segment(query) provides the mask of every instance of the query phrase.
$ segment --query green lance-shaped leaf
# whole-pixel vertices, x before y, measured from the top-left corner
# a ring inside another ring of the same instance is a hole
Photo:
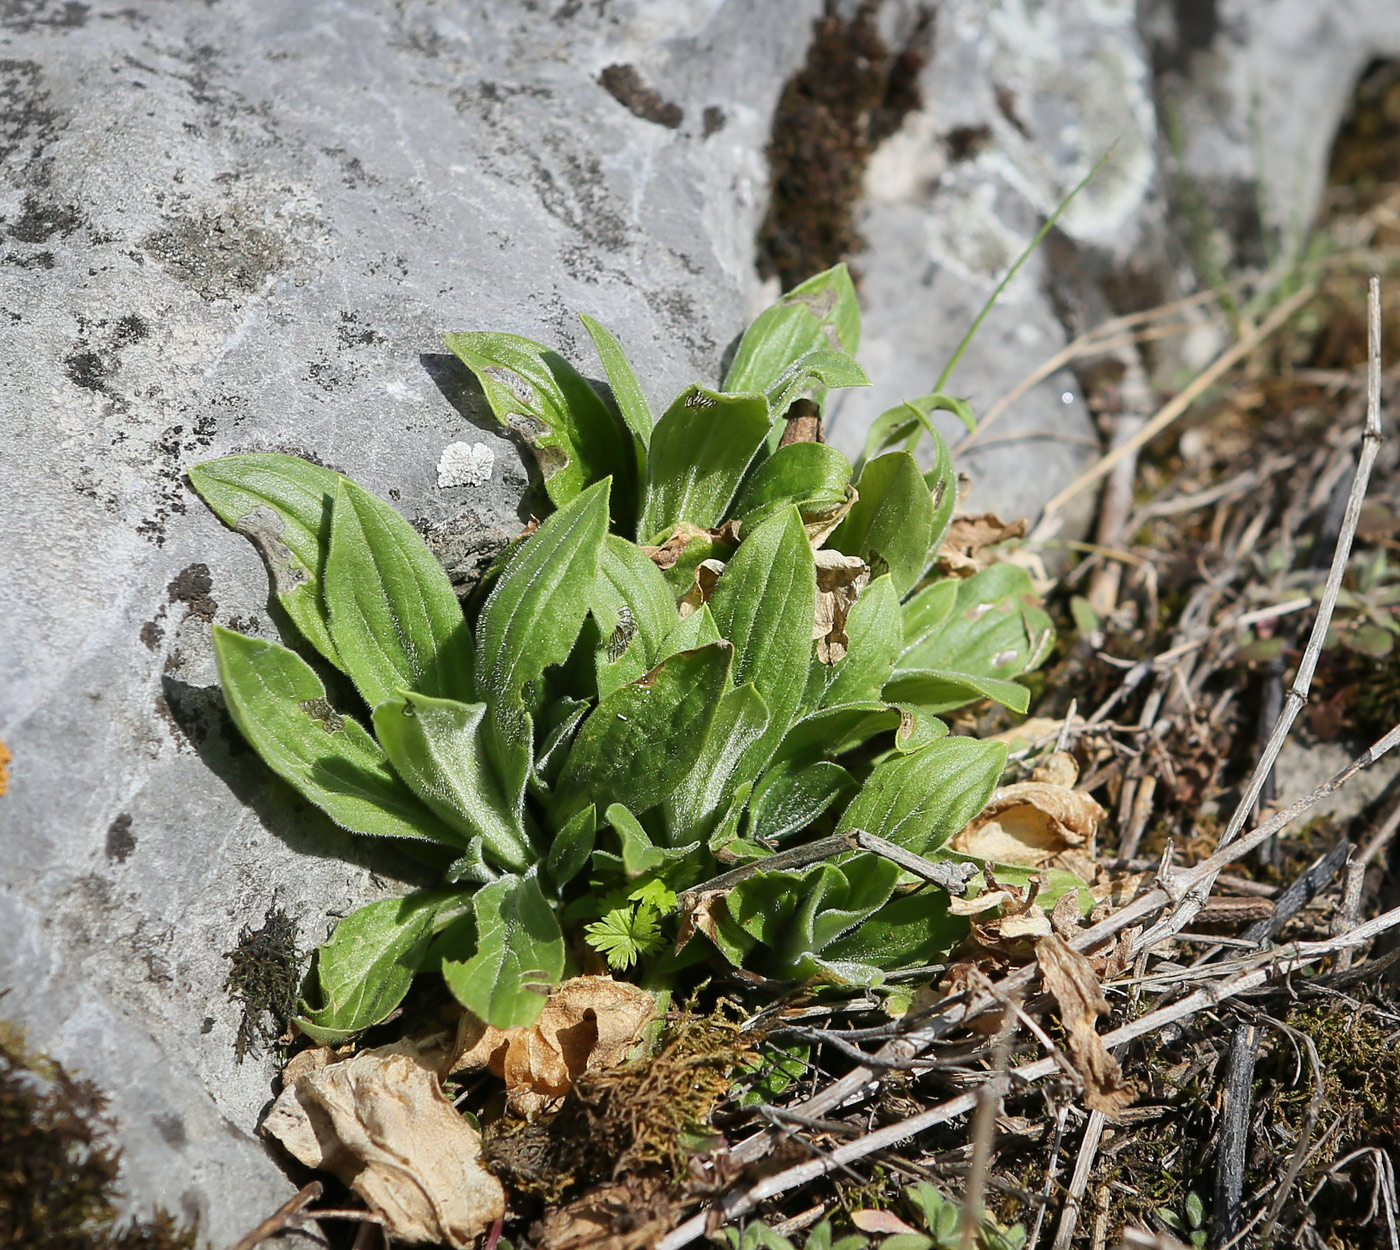
[[[546,862],[546,872],[557,890],[561,890],[586,866],[596,844],[597,819],[595,807],[590,804],[580,810],[559,830],[549,850]]]
[[[873,965],[887,971],[924,966],[943,961],[967,935],[969,927],[965,918],[948,914],[948,895],[940,891],[928,889],[890,899],[852,931],[840,938],[822,952],[823,958],[829,962]]]
[[[876,700],[838,705],[808,713],[796,720],[786,733],[769,767],[785,760],[809,762],[816,758],[837,756],[858,746],[885,732],[897,729],[902,719],[898,708]]]
[[[845,768],[826,760],[810,762],[784,761],[770,768],[756,784],[750,804],[749,837],[754,840],[779,840],[791,834],[803,831],[825,811],[858,789],[856,781]]]
[[[331,940],[318,949],[315,977],[320,1004],[301,1003],[296,1024],[314,1040],[324,1045],[337,1045],[356,1033],[381,1022],[399,1005],[424,962],[432,937],[464,908],[469,896],[460,891],[436,890],[370,904],[341,919]]]
[[[340,475],[299,458],[277,453],[232,456],[204,462],[189,469],[189,480],[208,505],[227,525],[249,538],[262,554],[272,580],[274,593],[296,629],[318,652],[337,666],[340,661],[328,627],[328,615],[322,596],[322,573],[329,544],[331,510]]]
[[[675,599],[658,567],[638,546],[610,533],[605,539],[590,607],[604,641],[595,663],[600,697],[643,675],[663,657],[662,645],[679,621]]]
[[[620,848],[620,861],[624,874],[631,879],[665,868],[669,865],[692,856],[700,844],[698,840],[681,847],[657,847],[638,819],[623,804],[611,804],[606,811],[606,820],[617,835]]]
[[[509,876],[481,887],[472,898],[477,932],[476,952],[463,962],[445,957],[442,964],[444,979],[459,1002],[487,1024],[503,1029],[534,1024],[544,1006],[549,992],[561,980],[565,962],[564,940],[557,917],[543,893],[534,870],[524,876]]]
[[[672,793],[666,805],[666,823],[671,845],[680,845],[712,836],[735,790],[732,783],[741,759],[762,736],[769,723],[768,709],[752,682],[723,693],[705,735],[702,748],[696,762]]]
[[[810,710],[877,699],[891,674],[903,641],[903,628],[898,594],[889,575],[882,575],[863,589],[848,616],[845,628],[848,640],[846,655],[835,664],[824,664],[814,658],[802,702],[803,707]]]
[[[817,970],[810,960],[881,907],[890,897],[900,874],[896,866],[874,855],[853,855],[844,866],[824,862],[798,871],[760,873],[740,883],[725,899],[727,912],[743,930],[772,950],[764,966],[781,975],[806,976]]]
[[[816,350],[843,352],[854,357],[860,341],[860,315],[854,287],[845,264],[840,264],[801,283],[760,315],[745,332],[723,386],[728,392],[767,392],[798,359]]]
[[[550,666],[567,659],[588,609],[608,523],[608,480],[603,480],[586,490],[543,521],[537,532],[514,550],[479,615],[476,632],[478,692],[489,702],[518,692]]]
[[[727,680],[733,649],[723,642],[671,656],[643,677],[602,699],[580,729],[556,787],[562,805],[557,816],[565,820],[588,801],[603,807],[617,802],[638,814],[666,799],[695,766]]]
[[[749,529],[784,504],[794,504],[803,512],[816,510],[820,506],[834,507],[844,501],[851,476],[851,464],[842,453],[825,443],[799,442],[780,447],[771,455],[756,462],[746,476],[729,513]]]
[[[932,431],[935,450],[934,465],[923,475],[929,488],[933,507],[933,515],[928,553],[925,560],[925,569],[932,565],[947,534],[957,507],[957,478],[952,454],[941,434],[936,429]]]
[[[469,696],[472,689],[472,645],[469,631],[448,577],[415,529],[393,508],[343,477],[336,492],[325,578],[325,599],[330,611],[330,630],[344,667],[371,708],[403,688],[443,697]]]
[[[1029,689],[1015,681],[937,669],[913,669],[898,671],[885,688],[885,697],[893,701],[916,705],[929,715],[936,716],[952,711],[983,699],[990,700],[1023,715],[1029,708]]]
[[[890,755],[876,767],[838,820],[836,831],[861,830],[880,836],[922,856],[941,846],[981,810],[996,785],[1006,761],[1006,745],[963,737],[945,737],[914,753]]]
[[[708,604],[720,631],[735,647],[734,683],[753,683],[770,716],[764,734],[746,750],[738,767],[743,776],[756,776],[781,741],[799,707],[812,654],[812,632],[815,608],[815,570],[811,547],[799,514],[792,507],[756,528],[744,541],[721,575]]]
[[[884,695],[891,700],[919,703],[932,712],[951,710],[979,698],[990,698],[1024,712],[1030,696],[1014,679],[1041,663],[1054,641],[1053,623],[1040,604],[1025,570],[1012,564],[996,564],[964,580],[935,583],[910,600],[905,612],[905,645]]]
[[[545,520],[536,533],[513,551],[479,614],[476,629],[478,698],[488,704],[487,746],[505,795],[514,803],[521,803],[531,760],[531,726],[520,695],[525,685],[539,677],[546,667],[566,661],[581,628],[598,573],[600,554],[608,523],[609,480],[605,479],[578,495]]]
[[[510,334],[483,332],[445,334],[444,343],[475,373],[498,420],[522,436],[538,460],[548,495],[561,508],[586,488],[612,475],[617,479],[614,504],[620,515],[632,516],[635,456],[611,411],[585,379],[557,353],[529,339]]]
[[[852,356],[840,351],[825,349],[811,351],[796,360],[774,380],[767,393],[770,411],[776,415],[785,414],[791,403],[808,389],[819,396],[829,389],[866,386],[871,383],[865,372]],[[775,426],[773,430],[775,447],[783,432]]]
[[[273,770],[338,824],[357,833],[426,839],[458,848],[468,840],[433,813],[395,774],[384,751],[354,719],[338,714],[328,702],[322,680],[302,658],[280,645],[215,626],[213,632],[215,658],[228,709],[242,735]]]
[[[828,541],[828,545],[841,552],[861,558],[877,572],[888,571],[901,597],[912,589],[925,569],[932,529],[934,509],[930,491],[913,457],[906,452],[894,452],[869,462],[856,485],[859,499]]]
[[[677,523],[688,522],[702,528],[718,527],[770,425],[768,403],[762,394],[723,394],[694,384],[684,390],[658,422],[652,435],[647,462],[647,475],[637,533],[640,541],[658,541],[665,538]]]
[[[676,623],[665,637],[661,650],[662,658],[683,651],[693,650],[722,640],[707,603]]]
[[[374,730],[399,775],[444,822],[459,830],[467,841],[479,836],[485,857],[508,871],[522,872],[536,858],[513,803],[508,801],[488,763],[482,726],[488,708],[483,704],[468,704],[400,690],[397,697],[381,703],[373,711]]]
[[[943,393],[933,393],[913,400],[908,400],[880,415],[871,424],[862,453],[857,463],[861,467],[870,459],[894,444],[912,438],[914,444],[925,432],[941,442],[941,436],[930,418],[933,411],[946,411],[957,417],[966,427],[970,433],[975,431],[977,422],[969,404],[963,399]]]
[[[648,448],[654,423],[650,408],[630,362],[616,337],[596,320],[583,314],[581,319],[591,338],[602,362],[615,400],[622,418],[643,453]]]

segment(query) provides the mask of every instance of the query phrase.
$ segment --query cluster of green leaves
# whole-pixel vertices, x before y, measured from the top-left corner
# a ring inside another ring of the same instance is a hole
[[[958,1250],[968,1243],[964,1236],[964,1214],[961,1208],[933,1185],[922,1181],[905,1188],[902,1207],[917,1226],[913,1231],[894,1232],[875,1241],[858,1232],[836,1238],[830,1221],[824,1220],[813,1227],[801,1244],[804,1250],[860,1250],[872,1244],[882,1250]],[[752,1221],[742,1231],[727,1227],[725,1235],[731,1250],[797,1250],[796,1244],[761,1221]],[[1004,1227],[989,1218],[984,1218],[970,1243],[982,1250],[1021,1250],[1028,1238],[1021,1224]]]
[[[786,977],[819,974],[865,983],[939,956],[962,934],[941,901],[883,858],[855,851],[800,868],[764,870],[762,860],[819,836],[864,829],[923,856],[936,852],[984,803],[1004,767],[1003,746],[949,735],[939,715],[985,697],[1024,711],[1028,692],[1014,680],[1048,653],[1052,629],[1022,569],[1000,564],[966,580],[928,578],[956,500],[950,455],[928,418],[943,399],[927,396],[877,420],[869,451],[856,465],[822,442],[781,442],[792,400],[868,381],[855,359],[860,319],[848,273],[840,266],[795,289],[749,327],[721,390],[691,385],[655,420],[623,350],[605,329],[585,317],[610,385],[597,389],[555,352],[519,336],[488,333],[446,335],[447,345],[475,372],[497,417],[534,449],[554,512],[509,550],[465,609],[420,536],[398,512],[341,475],[292,457],[257,453],[211,461],[190,470],[193,484],[215,513],[260,546],[300,651],[216,626],[213,639],[225,698],[238,728],[271,768],[348,831],[402,838],[443,865],[443,887],[373,904],[343,919],[325,947],[299,1023],[313,1038],[336,1041],[386,1018],[420,970],[439,970],[464,1006],[500,1027],[532,1022],[548,990],[593,950],[619,970],[640,960],[658,984],[706,948],[700,939],[676,954],[677,896],[739,863],[753,870],[700,925],[728,959]],[[845,620],[844,653],[816,649],[819,547],[862,563],[868,579]],[[924,472],[908,449],[877,454],[913,422],[935,439],[934,467]]]

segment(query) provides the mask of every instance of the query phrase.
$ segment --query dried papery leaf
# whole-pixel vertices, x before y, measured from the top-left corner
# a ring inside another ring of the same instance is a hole
[[[966,916],[976,916],[1006,905],[1013,905],[1017,901],[1007,889],[985,890],[974,898],[949,898],[947,905],[948,914]]]
[[[716,940],[718,931],[717,909],[724,907],[725,890],[713,890],[681,895],[678,916],[678,931],[676,951],[680,952],[699,931],[712,940]]]
[[[412,1244],[444,1244],[456,1250],[465,1250],[505,1212],[505,1193],[499,1181],[482,1165],[480,1135],[454,1109],[442,1090],[436,1072],[414,1057],[385,1047],[338,1061],[325,1049],[299,1066],[296,1079],[288,1082],[262,1127],[307,1166],[330,1172],[352,1188],[383,1221],[387,1238]]]
[[[1125,1079],[1118,1061],[1110,1054],[1097,1031],[1096,1019],[1110,1010],[1094,970],[1086,957],[1073,949],[1060,937],[1052,934],[1039,939],[1036,944],[1036,957],[1044,987],[1055,998],[1066,1035],[1068,1052],[1085,1086],[1085,1105],[1090,1109],[1115,1117],[1135,1097],[1135,1090]]]
[[[684,523],[676,527],[672,535],[659,545],[644,545],[640,548],[657,566],[660,570],[665,571],[674,567],[690,542],[702,532],[695,526]]]
[[[876,1209],[858,1209],[850,1212],[850,1221],[860,1232],[888,1234],[918,1234],[915,1229],[891,1211]]]
[[[628,1057],[657,1011],[651,994],[633,985],[597,975],[570,978],[552,993],[535,1025],[502,1030],[487,1026],[468,1013],[459,1025],[456,1055],[448,1067],[453,1073],[488,1068],[506,1081],[509,1108],[516,1114],[531,1119],[568,1093],[582,1073],[616,1067]]]
[[[679,600],[677,605],[679,618],[683,620],[698,610],[704,604],[708,602],[724,568],[724,563],[716,559],[706,559],[696,566],[692,585]]]
[[[671,535],[661,545],[641,545],[641,550],[663,571],[673,568],[678,562],[690,542],[703,538],[720,545],[737,546],[739,542],[739,522],[730,519],[717,529],[706,529],[687,522],[680,522],[675,526]]]
[[[619,1182],[601,1185],[562,1207],[551,1210],[530,1230],[532,1243],[545,1250],[650,1250],[674,1225],[678,1209],[657,1179],[648,1177],[629,1177]]]
[[[1007,525],[992,512],[978,514],[959,513],[954,516],[939,551],[935,566],[937,570],[945,575],[969,577],[992,564],[995,559],[990,549],[1007,540],[1024,537],[1028,527],[1024,518]]]
[[[847,485],[845,497],[840,503],[828,508],[816,507],[801,512],[801,518],[810,543],[815,550],[821,548],[826,539],[840,524],[855,505],[860,497],[854,485]]]
[[[1099,821],[1108,814],[1089,794],[1072,789],[1078,770],[1068,753],[1055,752],[1036,770],[1032,780],[997,788],[982,811],[951,840],[952,849],[977,858],[1008,863],[1039,865],[1056,860],[1074,847],[1090,853]]]
[[[1029,717],[1020,724],[990,736],[990,740],[1005,742],[1012,751],[1054,738],[1059,733],[1064,723],[1062,719],[1050,717]]]
[[[845,628],[848,615],[860,593],[869,582],[870,570],[862,559],[830,550],[818,550],[814,552],[817,589],[813,629],[817,657],[822,663],[835,664],[846,655],[849,643]]]
[[[1028,937],[1042,937],[1052,934],[1053,930],[1050,916],[1039,905],[1032,905],[1022,912],[1005,916],[982,927],[991,941],[1011,941]]]

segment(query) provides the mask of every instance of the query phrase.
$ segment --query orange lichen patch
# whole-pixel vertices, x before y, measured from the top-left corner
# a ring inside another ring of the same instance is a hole
[[[9,777],[8,765],[12,759],[11,753],[2,740],[0,740],[0,797],[8,793]]]

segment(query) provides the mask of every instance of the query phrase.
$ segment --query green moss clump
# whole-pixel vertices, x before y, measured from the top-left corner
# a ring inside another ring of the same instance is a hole
[[[266,913],[263,926],[256,931],[246,924],[241,931],[237,946],[225,954],[231,965],[225,988],[226,992],[242,1004],[242,1013],[235,1040],[236,1057],[240,1064],[248,1053],[256,1053],[258,1044],[273,1045],[284,1035],[295,1012],[300,981],[302,956],[297,947],[298,930],[296,923],[279,907],[270,907]]]
[[[194,1250],[197,1232],[160,1210],[150,1219],[121,1220],[116,1206],[121,1196],[117,1183],[120,1153],[111,1140],[113,1128],[102,1094],[92,1083],[72,1077],[58,1062],[29,1054],[16,1030],[0,1020],[0,1245],[36,1250]]]

